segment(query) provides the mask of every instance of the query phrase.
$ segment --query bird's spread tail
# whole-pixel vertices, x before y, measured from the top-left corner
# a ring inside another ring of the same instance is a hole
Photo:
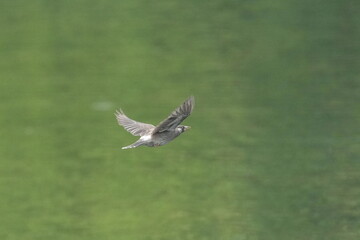
[[[142,141],[138,141],[130,145],[123,147],[122,148],[122,149],[126,149],[135,148],[144,144],[143,143]]]

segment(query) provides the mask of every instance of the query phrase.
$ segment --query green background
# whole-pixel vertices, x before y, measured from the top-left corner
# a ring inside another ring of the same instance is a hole
[[[0,3],[0,240],[78,239],[95,240],[271,240],[360,239],[360,57],[360,8],[358,0],[306,0],[302,1],[230,0],[185,1],[175,0],[146,1],[142,0],[106,1],[84,0],[40,1],[11,0]],[[168,145],[157,148],[120,149],[137,139],[118,126],[113,113],[120,107],[134,120],[157,124],[190,95],[196,97],[196,106],[192,115],[183,123],[193,128]]]

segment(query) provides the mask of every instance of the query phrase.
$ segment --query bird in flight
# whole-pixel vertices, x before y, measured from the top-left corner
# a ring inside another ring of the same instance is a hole
[[[116,111],[115,115],[119,125],[123,126],[125,130],[129,132],[135,136],[140,136],[139,140],[132,144],[121,148],[126,149],[138,147],[143,145],[151,147],[161,146],[171,141],[192,127],[188,126],[182,125],[179,124],[184,120],[190,115],[193,110],[195,104],[195,100],[193,96],[191,96],[181,105],[172,112],[166,119],[161,122],[156,126],[150,124],[138,122],[127,117],[122,110]]]

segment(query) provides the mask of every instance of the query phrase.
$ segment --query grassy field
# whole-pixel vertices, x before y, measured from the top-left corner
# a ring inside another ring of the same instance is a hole
[[[215,0],[201,1],[160,0],[156,1],[68,1],[15,0],[0,2],[0,239],[5,240],[93,240],[330,240],[356,240],[360,238],[360,70],[360,28],[359,5],[357,0],[339,1],[278,1]],[[196,98],[195,112],[184,124],[192,126],[191,130],[164,147],[120,150],[137,139],[117,125],[113,112],[121,107],[132,119],[157,124],[191,94]]]

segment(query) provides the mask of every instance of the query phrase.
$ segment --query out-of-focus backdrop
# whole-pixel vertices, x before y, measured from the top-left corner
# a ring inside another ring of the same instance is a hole
[[[358,0],[253,1],[243,0],[215,0],[199,1],[159,0],[97,1],[93,0],[35,1],[13,0],[0,3],[0,240],[32,239],[105,240],[277,240],[360,239],[360,73],[359,69],[360,9]],[[122,146],[128,145],[137,139],[118,126],[113,113],[121,107],[132,119],[157,124],[190,95],[196,97],[196,106],[192,116],[184,122],[193,129],[164,147],[121,150]]]

